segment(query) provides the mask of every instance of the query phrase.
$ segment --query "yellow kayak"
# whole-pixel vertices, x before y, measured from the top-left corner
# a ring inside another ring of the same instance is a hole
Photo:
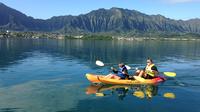
[[[141,77],[136,77],[138,76],[133,77],[137,80],[127,79],[111,79],[105,78],[105,75],[101,75],[89,74],[90,73],[86,74],[86,78],[91,82],[93,83],[97,83],[112,84],[154,84],[165,81],[166,79],[162,77],[159,76],[153,79],[145,79]]]

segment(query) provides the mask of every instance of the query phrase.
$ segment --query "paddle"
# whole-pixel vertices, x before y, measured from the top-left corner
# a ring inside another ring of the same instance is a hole
[[[165,93],[164,92],[163,97],[171,99],[175,99],[176,97],[174,93],[168,92],[169,93]]]
[[[137,91],[139,90],[135,91],[131,94],[134,96],[142,99],[145,98],[145,95],[147,98],[148,94],[148,93],[141,90]],[[171,99],[175,99],[176,97],[174,93],[170,92],[167,92],[162,95],[158,94],[155,95],[162,96],[165,98]],[[108,94],[110,93],[106,94],[102,92],[97,92],[95,93],[94,93],[97,97],[101,97],[109,95],[113,95],[112,94]],[[112,90],[110,89],[109,89],[107,90]],[[152,94],[152,93],[153,92],[149,93]],[[151,97],[153,97],[152,95]]]
[[[176,73],[174,72],[159,72],[162,73],[166,76],[171,77],[175,77],[176,75]],[[96,61],[96,65],[101,66],[105,66],[105,65],[102,61],[98,60]],[[128,70],[133,69],[133,68],[129,67],[131,66],[125,65]],[[135,68],[137,70],[139,68]]]
[[[96,61],[96,65],[100,66],[104,66],[104,63],[102,61],[98,60]]]
[[[96,65],[101,66],[105,66],[105,65],[102,61],[98,60],[96,61]],[[131,67],[127,65],[124,66],[129,70],[131,69]]]
[[[176,75],[176,73],[174,72],[160,72],[162,73],[166,76],[171,77],[175,77]]]
[[[136,91],[131,95],[135,95],[134,96],[142,99],[146,97],[144,96],[148,94],[146,94],[142,91]],[[175,99],[176,98],[175,94],[171,92],[167,92],[168,93],[164,93],[162,96],[165,98],[171,99]],[[158,95],[160,96],[159,93]]]
[[[97,93],[99,92],[95,93],[97,95],[95,96],[101,97],[107,95],[103,93]]]

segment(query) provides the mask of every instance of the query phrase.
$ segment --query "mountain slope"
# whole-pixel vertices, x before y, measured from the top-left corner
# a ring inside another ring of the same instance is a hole
[[[125,32],[138,32],[142,33],[147,32],[151,32],[174,33],[196,33],[200,34],[200,19],[193,19],[185,21],[181,20],[175,20],[167,18],[161,15],[147,15],[137,11],[133,10],[124,9],[120,8],[102,9],[95,10],[88,13],[77,16],[63,16],[53,17],[49,19],[45,20],[40,19],[36,19],[29,17],[24,14],[1,3],[0,4],[0,29],[5,29],[21,31],[58,31],[66,33],[70,33],[85,32],[89,33],[112,32],[116,33]]]
[[[22,13],[14,9],[10,8],[5,5],[1,3],[0,4],[0,16],[1,18],[0,23],[0,27],[3,28],[7,29],[23,31],[27,30],[30,31],[28,30],[33,30],[37,31],[42,30],[47,31],[48,29],[47,22],[43,20],[37,19],[35,19],[31,17],[29,17]]]

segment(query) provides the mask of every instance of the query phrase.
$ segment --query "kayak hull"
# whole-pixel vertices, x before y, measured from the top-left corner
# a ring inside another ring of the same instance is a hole
[[[93,83],[97,83],[112,84],[120,84],[124,85],[129,84],[127,85],[136,84],[154,84],[165,81],[166,79],[163,77],[161,77],[159,76],[153,79],[146,79],[136,76],[135,77],[136,80],[124,79],[109,79],[104,77],[106,76],[100,75],[90,74],[86,74],[87,79],[91,82]]]
[[[98,78],[102,77],[102,78],[106,76],[102,75],[99,75],[91,74],[87,73],[86,76],[86,77],[90,82],[95,83],[101,83]]]

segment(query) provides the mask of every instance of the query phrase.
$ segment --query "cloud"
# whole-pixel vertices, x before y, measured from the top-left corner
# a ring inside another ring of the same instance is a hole
[[[172,3],[183,3],[196,2],[200,2],[200,0],[164,0],[165,2]]]

